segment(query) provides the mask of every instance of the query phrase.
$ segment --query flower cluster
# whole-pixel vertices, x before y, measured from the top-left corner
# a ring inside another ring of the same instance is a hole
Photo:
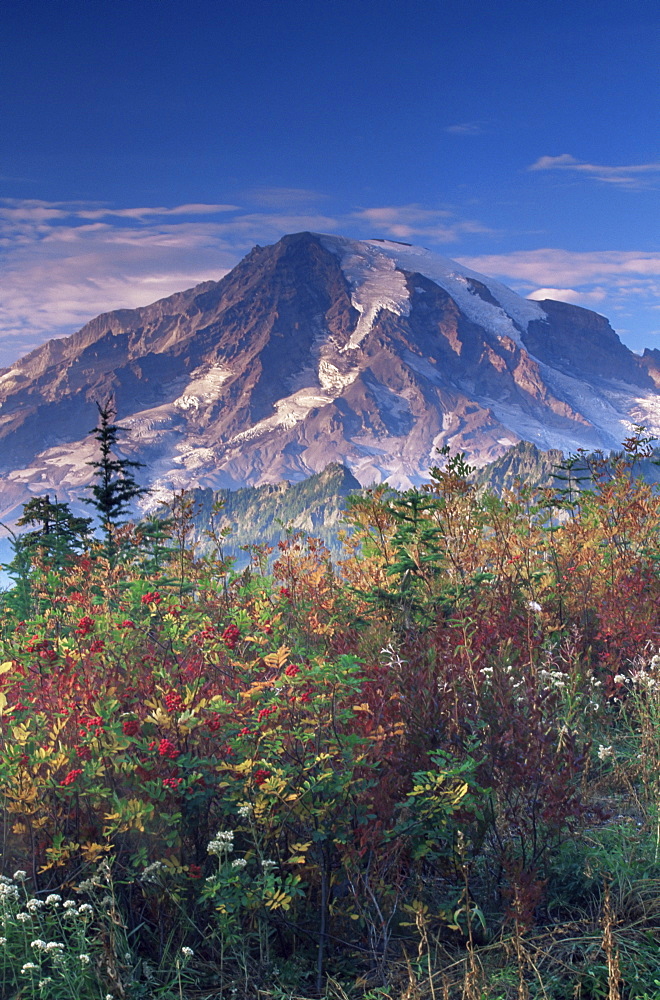
[[[227,853],[233,852],[233,842],[234,834],[231,829],[226,831],[219,831],[212,840],[207,844],[207,853],[220,857]]]

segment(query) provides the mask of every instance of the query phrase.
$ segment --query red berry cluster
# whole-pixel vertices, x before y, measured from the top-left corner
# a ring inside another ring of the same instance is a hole
[[[137,720],[127,720],[122,723],[122,728],[124,735],[130,736],[134,736],[138,735],[140,728],[140,722]]]
[[[80,721],[80,736],[92,735],[98,737],[104,732],[103,725],[103,719],[99,716],[91,716],[93,717],[82,718]]]
[[[224,641],[228,649],[233,650],[240,638],[240,631],[235,624],[229,624],[221,634],[222,641]]]
[[[260,723],[269,716],[277,711],[277,706],[272,706],[262,709],[258,714],[258,722]]]
[[[184,704],[182,697],[177,692],[171,691],[165,695],[164,700],[167,708],[169,712],[179,711],[183,708]]]
[[[175,789],[179,787],[183,780],[182,778],[164,778],[162,781],[163,786]]]
[[[290,664],[285,670],[285,675],[289,677],[295,677],[300,671],[300,667],[294,664]]]
[[[260,786],[271,776],[271,772],[265,769],[260,769],[255,772],[253,780],[256,786]]]
[[[142,596],[141,601],[142,605],[154,604],[158,604],[162,601],[162,597],[159,592],[150,592],[146,593]]]
[[[84,636],[91,632],[94,627],[94,620],[88,616],[84,616],[79,621],[74,633],[80,636]]]
[[[60,783],[61,786],[67,786],[73,784],[79,776],[83,773],[83,769],[72,769],[64,778]]]
[[[169,739],[165,738],[160,740],[158,751],[159,756],[169,759],[175,759],[179,756],[179,752],[173,743]]]

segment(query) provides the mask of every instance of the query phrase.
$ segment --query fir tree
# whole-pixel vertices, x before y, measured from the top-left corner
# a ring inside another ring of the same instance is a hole
[[[23,505],[23,513],[16,523],[20,526],[29,526],[34,529],[20,536],[21,543],[27,550],[38,551],[44,562],[62,569],[79,551],[86,543],[91,533],[92,519],[76,516],[71,510],[68,504],[53,501],[47,493],[45,496],[35,497]]]
[[[84,501],[94,507],[100,520],[104,536],[105,553],[110,563],[114,564],[117,553],[115,534],[121,518],[127,511],[132,501],[149,492],[147,488],[140,486],[135,480],[132,470],[143,467],[143,463],[117,457],[114,451],[120,429],[114,422],[116,411],[114,400],[110,397],[103,405],[96,403],[99,414],[99,424],[90,431],[95,437],[99,445],[101,460],[87,463],[95,469],[96,483],[89,487],[93,495]]]

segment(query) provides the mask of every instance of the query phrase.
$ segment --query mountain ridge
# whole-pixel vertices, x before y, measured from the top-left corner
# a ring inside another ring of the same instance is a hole
[[[29,496],[55,490],[63,500],[74,501],[91,479],[95,445],[86,433],[96,420],[95,401],[114,397],[123,434],[122,456],[145,463],[154,506],[179,488],[226,489],[308,477],[334,462],[346,465],[363,485],[385,480],[402,489],[423,481],[441,446],[464,452],[478,466],[497,458],[522,439],[544,448],[616,449],[635,422],[660,432],[660,359],[651,350],[638,358],[623,345],[604,317],[571,304],[523,300],[504,285],[421,248],[385,240],[356,241],[333,235],[298,233],[267,247],[256,247],[219,282],[208,281],[142,308],[101,314],[70,337],[47,342],[0,374],[0,518],[9,519]]]

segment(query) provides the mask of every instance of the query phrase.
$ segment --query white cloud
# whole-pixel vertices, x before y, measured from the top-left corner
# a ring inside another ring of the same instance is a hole
[[[591,178],[602,182],[634,188],[642,187],[646,176],[660,173],[660,162],[617,166],[594,164],[579,160],[570,154],[565,153],[556,156],[546,155],[541,157],[534,163],[529,166],[529,171],[546,171],[551,170],[570,171],[583,174]]]
[[[647,310],[655,309],[660,301],[660,252],[640,251],[608,251],[574,252],[553,248],[457,258],[460,262],[479,272],[499,278],[519,293],[535,300],[550,298],[584,306],[605,314],[617,328],[620,318],[634,314],[641,316]],[[638,330],[635,337],[649,336],[644,330]]]
[[[595,289],[589,292],[563,288],[539,288],[530,293],[527,298],[532,300],[541,301],[547,299],[551,299],[579,305],[590,306],[594,306],[606,298],[606,293],[604,289]]]
[[[337,229],[337,220],[326,215],[302,211],[280,212],[242,212],[234,206],[221,204],[186,204],[172,207],[114,208],[92,203],[53,203],[36,200],[23,201],[0,201],[0,264],[3,274],[0,290],[0,365],[6,365],[47,338],[70,333],[101,312],[146,305],[155,300],[207,280],[219,280],[257,242],[273,242],[289,231]]]
[[[469,121],[471,122],[457,123],[445,127],[444,131],[451,134],[462,135],[479,135],[484,133],[486,123],[481,121]]]
[[[6,365],[47,338],[69,334],[97,315],[118,308],[135,308],[210,279],[219,280],[256,243],[271,244],[287,233],[309,231],[351,234],[358,238],[385,237],[428,245],[452,243],[466,234],[490,232],[477,220],[460,218],[451,207],[427,208],[418,204],[369,206],[335,216],[314,210],[323,195],[298,188],[264,188],[250,194],[250,210],[223,203],[188,203],[177,206],[117,207],[95,202],[50,202],[43,200],[0,200],[0,265],[3,275],[0,290],[0,365]]]
[[[626,282],[633,278],[660,277],[660,252],[644,251],[599,251],[573,252],[555,248],[545,248],[531,251],[517,251],[509,253],[461,257],[462,262],[486,274],[522,280],[535,285],[552,285],[558,287],[567,287],[606,280],[619,279]]]
[[[384,206],[362,209],[352,213],[352,218],[361,223],[367,223],[373,227],[378,227],[379,232],[400,240],[413,240],[417,238],[436,243],[449,243],[454,242],[466,233],[488,233],[493,232],[476,220],[465,220],[456,218],[455,213],[447,209],[428,209],[415,203],[401,206]]]
[[[296,206],[312,204],[325,199],[325,195],[310,189],[286,187],[260,187],[251,190],[248,195],[251,201],[260,206],[275,209],[289,209]]]

